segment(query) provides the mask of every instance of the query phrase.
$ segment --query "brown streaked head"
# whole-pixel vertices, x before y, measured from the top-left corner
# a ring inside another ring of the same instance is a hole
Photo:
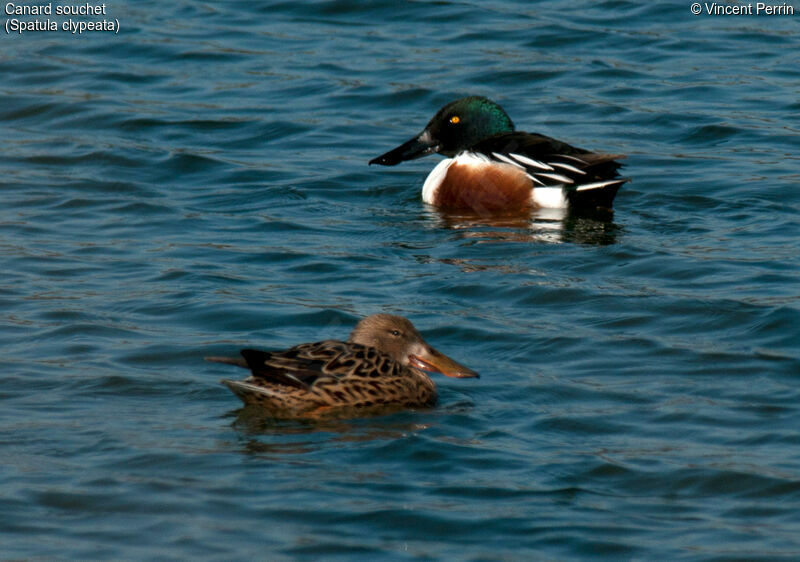
[[[361,320],[351,334],[348,341],[359,344],[373,347],[390,356],[403,365],[427,371],[439,372],[447,376],[459,378],[475,378],[479,377],[478,373],[458,363],[427,344],[411,322],[403,317],[386,314],[375,314]]]

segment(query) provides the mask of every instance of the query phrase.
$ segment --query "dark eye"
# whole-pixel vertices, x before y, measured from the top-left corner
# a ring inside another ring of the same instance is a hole
[[[400,331],[396,330],[393,330],[390,332],[392,336],[398,337],[401,335]]]

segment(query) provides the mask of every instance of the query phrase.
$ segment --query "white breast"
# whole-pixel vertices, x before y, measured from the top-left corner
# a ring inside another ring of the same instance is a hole
[[[429,173],[423,185],[422,192],[422,198],[425,203],[433,204],[435,194],[445,177],[449,166],[456,160],[451,158],[447,158],[438,163],[436,167]]]

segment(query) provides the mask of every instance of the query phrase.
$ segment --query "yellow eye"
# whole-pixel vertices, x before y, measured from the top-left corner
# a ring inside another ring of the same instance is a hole
[[[449,120],[450,123],[454,124],[458,124],[460,121],[460,117],[456,115],[454,116],[452,116]]]

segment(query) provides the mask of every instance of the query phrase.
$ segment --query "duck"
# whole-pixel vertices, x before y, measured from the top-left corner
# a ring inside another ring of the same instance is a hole
[[[422,188],[422,201],[436,207],[455,210],[471,210],[482,214],[524,210],[531,208],[556,208],[578,210],[610,210],[618,190],[629,178],[619,177],[618,172],[624,155],[592,152],[540,134],[516,131],[513,122],[500,105],[483,96],[469,96],[448,103],[437,112],[421,133],[395,148],[371,160],[369,164],[390,166],[436,153],[448,157],[436,165],[426,178]]]
[[[356,326],[346,341],[330,340],[301,344],[282,351],[240,350],[241,357],[205,357],[209,361],[230,364],[250,370],[251,375],[243,380],[220,380],[247,406],[257,406],[281,418],[319,417],[346,411],[368,411],[385,408],[429,408],[437,403],[437,387],[425,371],[438,372],[454,378],[478,378],[479,374],[438,351],[428,344],[409,320],[400,316],[381,313],[365,317]]]

